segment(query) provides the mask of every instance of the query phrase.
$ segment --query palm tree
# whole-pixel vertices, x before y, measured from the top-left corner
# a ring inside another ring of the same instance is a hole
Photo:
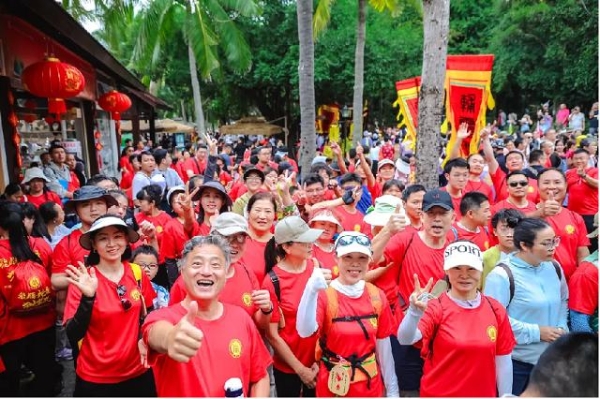
[[[314,44],[312,28],[313,0],[297,0],[297,7],[298,32],[299,44],[299,92],[301,123],[301,150],[299,158],[301,169],[304,176],[309,172],[311,165],[312,158],[316,151],[316,142],[315,121],[316,117],[315,104],[314,75]]]
[[[444,90],[444,82],[446,70],[447,51],[449,28],[450,0],[423,0],[423,17],[424,35],[423,60],[419,101],[419,122],[416,151],[417,165],[417,178],[419,182],[429,189],[438,187],[439,146],[440,127],[443,116]]]

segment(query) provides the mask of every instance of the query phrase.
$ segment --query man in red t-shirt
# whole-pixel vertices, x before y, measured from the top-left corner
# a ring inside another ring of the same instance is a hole
[[[560,238],[560,244],[556,249],[554,258],[561,264],[568,282],[580,262],[590,254],[587,246],[591,243],[587,236],[587,232],[585,224],[581,216],[561,206],[566,195],[566,179],[563,173],[559,170],[550,168],[543,171],[538,175],[538,179],[540,195],[542,202],[538,205],[545,219],[552,227],[555,232],[556,236]]]
[[[490,248],[490,236],[488,226],[491,219],[491,214],[490,205],[486,195],[480,192],[471,192],[465,194],[461,201],[460,210],[462,217],[460,221],[456,221],[448,233],[448,240],[453,242],[459,240],[466,240],[470,241],[479,247],[482,252]]]
[[[400,233],[394,233],[396,223],[405,224],[407,220],[401,216],[393,216],[390,221],[372,241],[374,262],[379,262],[377,267],[383,265],[385,270],[379,277],[371,282],[383,290],[397,319],[401,318],[402,311],[408,306],[410,295],[414,288],[414,277],[415,273],[421,281],[427,281],[432,278],[436,281],[444,278],[443,262],[445,249],[449,243],[447,236],[454,220],[453,201],[447,192],[440,190],[431,190],[423,196],[422,214],[423,226],[421,231],[399,227]],[[401,391],[419,391],[423,362],[420,355],[420,350],[410,345],[404,346],[399,345],[395,337],[391,337],[393,353]]]
[[[269,397],[270,383],[266,369],[273,362],[252,319],[242,307],[219,302],[219,294],[224,289],[229,264],[226,254],[227,243],[223,238],[216,236],[194,237],[187,245],[183,254],[182,276],[187,294],[186,298],[178,304],[152,312],[146,320],[142,328],[143,342],[148,349],[148,363],[154,370],[158,397],[202,397],[206,396],[255,397]]]
[[[185,161],[182,168],[184,172],[184,182],[187,182],[192,176],[196,175],[200,175],[204,174],[207,166],[208,160],[208,147],[204,144],[199,144],[197,147],[195,156],[191,157]]]
[[[567,207],[570,210],[582,216],[585,222],[588,233],[591,233],[594,229],[593,222],[594,216],[598,211],[598,168],[588,166],[589,158],[589,153],[583,149],[577,149],[573,155],[573,169],[566,171],[567,183],[567,188],[569,195]],[[597,243],[589,250],[593,252],[597,247]]]
[[[506,173],[501,169],[494,155],[494,151],[491,145],[490,138],[490,128],[484,128],[481,133],[482,144],[486,161],[488,164],[490,176],[493,182],[496,193],[496,202],[506,199],[508,197],[506,177]],[[514,149],[508,153],[505,158],[505,165],[508,171],[511,172],[523,169],[525,159],[523,153]],[[529,186],[527,191],[527,195],[530,201],[537,202],[539,197],[537,185],[537,180],[529,178]]]
[[[268,166],[275,170],[279,169],[278,168],[278,164],[271,161],[272,151],[271,147],[264,146],[259,149],[257,154],[258,162],[255,167],[262,171]]]
[[[506,178],[508,196],[507,198],[497,202],[492,208],[492,216],[502,209],[516,209],[530,217],[541,217],[537,212],[536,204],[533,202],[528,200],[527,195],[529,184],[529,180],[526,174],[522,171],[513,171],[508,174]]]
[[[490,205],[494,205],[494,198],[491,187],[487,182],[481,180],[481,174],[483,173],[485,162],[483,156],[478,153],[473,153],[466,159],[469,166],[469,176],[468,181],[464,189],[465,193],[476,191],[480,192],[486,195],[489,201]]]
[[[455,213],[456,220],[460,220],[461,216],[460,211],[460,203],[462,198],[465,193],[465,189],[468,181],[469,173],[469,164],[463,158],[456,158],[447,162],[444,168],[445,176],[448,182],[446,186],[440,190],[448,192],[452,200]]]

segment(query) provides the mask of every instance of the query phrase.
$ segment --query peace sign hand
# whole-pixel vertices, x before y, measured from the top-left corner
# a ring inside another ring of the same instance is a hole
[[[419,279],[417,275],[418,274],[414,274],[414,285],[415,287],[413,292],[410,296],[410,305],[415,308],[421,311],[425,311],[428,301],[434,297],[430,294],[433,284],[433,278],[429,279],[425,287],[421,288]]]
[[[197,186],[190,194],[189,189],[189,182],[187,182],[185,186],[185,192],[184,194],[180,196],[180,204],[183,210],[185,211],[189,211],[192,207],[192,199],[199,190],[201,186]]]
[[[98,281],[95,270],[94,268],[87,269],[83,263],[84,262],[78,262],[79,268],[71,265],[67,265],[66,273],[67,275],[67,281],[78,288],[84,296],[91,298],[95,296],[98,285]]]

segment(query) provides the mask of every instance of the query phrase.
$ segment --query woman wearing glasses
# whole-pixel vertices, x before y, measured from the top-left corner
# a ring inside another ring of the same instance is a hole
[[[277,223],[274,236],[268,244],[265,253],[267,272],[263,285],[269,292],[274,304],[274,311],[265,336],[274,350],[274,378],[278,397],[314,397],[318,366],[315,362],[315,348],[318,337],[301,338],[296,329],[296,319],[298,306],[306,285],[315,268],[320,267],[313,256],[312,245],[324,231],[312,229],[299,216],[288,216]],[[326,269],[321,269],[330,281],[332,273]]]
[[[498,300],[507,310],[510,322],[517,344],[512,352],[513,374],[513,384],[512,393],[518,396],[524,391],[530,374],[539,357],[549,344],[568,331],[567,323],[568,311],[567,307],[568,289],[564,273],[559,265],[552,259],[560,241],[549,224],[541,219],[525,218],[514,227],[513,240],[516,251],[498,264],[488,275],[485,284],[485,294]]]
[[[320,354],[316,390],[317,397],[330,396],[365,396],[380,397],[384,396],[384,387],[388,397],[399,396],[394,367],[394,362],[389,347],[388,337],[395,333],[397,326],[383,291],[364,280],[372,255],[370,239],[365,234],[354,232],[342,232],[335,243],[336,260],[339,267],[339,277],[332,281],[329,288],[320,270],[315,269],[306,286],[299,306],[296,326],[299,336],[303,338],[318,336]]]
[[[67,333],[74,349],[80,345],[76,366],[75,396],[83,397],[112,396],[156,396],[152,372],[141,365],[138,344],[141,320],[152,306],[155,294],[148,278],[139,268],[128,263],[131,253],[129,244],[139,240],[139,235],[121,219],[115,216],[106,215],[95,220],[89,231],[79,238],[80,247],[90,251],[85,265],[80,262],[78,266],[69,265],[66,272],[69,286],[64,317]]]

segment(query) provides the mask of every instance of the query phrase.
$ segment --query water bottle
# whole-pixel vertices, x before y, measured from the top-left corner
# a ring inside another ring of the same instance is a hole
[[[242,398],[244,397],[242,381],[238,378],[229,378],[225,383],[224,390],[225,388],[225,397],[232,398]]]

